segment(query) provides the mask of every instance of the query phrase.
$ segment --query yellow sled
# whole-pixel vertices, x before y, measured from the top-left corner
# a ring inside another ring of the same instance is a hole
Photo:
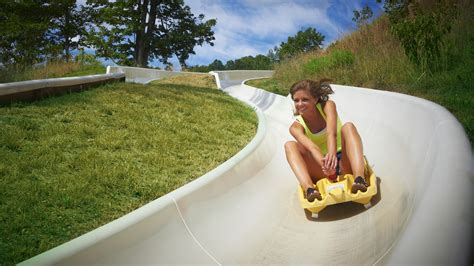
[[[368,164],[367,160],[365,158],[365,169],[364,174],[369,185],[366,192],[359,191],[355,194],[351,193],[351,188],[355,178],[353,175],[347,174],[338,176],[335,182],[331,182],[326,177],[316,182],[317,189],[321,194],[322,200],[315,199],[314,202],[307,201],[302,187],[298,185],[298,195],[302,208],[309,210],[312,214],[312,218],[317,218],[319,212],[323,210],[326,206],[345,202],[352,201],[363,204],[368,209],[371,205],[370,201],[372,197],[377,194],[376,177],[372,169]]]

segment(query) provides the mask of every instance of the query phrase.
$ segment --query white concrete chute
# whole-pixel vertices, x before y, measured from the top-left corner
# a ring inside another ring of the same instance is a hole
[[[227,93],[255,107],[259,120],[259,128],[256,136],[244,149],[219,167],[190,183],[148,204],[121,218],[78,238],[24,262],[28,264],[176,264],[194,263],[207,264],[410,264],[468,264],[472,248],[471,233],[472,154],[469,142],[460,123],[442,107],[422,99],[394,93],[345,86],[333,85],[334,97],[342,120],[355,122],[363,139],[365,152],[378,177],[379,194],[372,200],[372,208],[366,209],[356,202],[327,207],[316,220],[311,220],[300,207],[297,196],[297,182],[286,161],[283,145],[290,138],[288,127],[293,120],[291,99],[240,84],[243,80],[261,75],[268,77],[271,73],[239,71],[214,73],[220,84],[238,84],[228,87],[222,86]]]
[[[163,79],[164,78],[182,75],[208,75],[207,73],[191,72],[170,71],[154,69],[148,69],[135,67],[119,66],[107,66],[107,74],[112,73],[124,73],[126,78],[126,82],[145,84],[155,80]]]
[[[82,76],[72,77],[56,78],[33,80],[5,83],[0,83],[0,104],[18,101],[29,101],[41,99],[52,95],[56,95],[76,91],[81,91],[96,86],[112,82],[125,81],[125,75],[122,73],[109,73],[103,74]]]
[[[260,78],[271,77],[274,71],[268,70],[230,70],[228,71],[211,71],[210,73],[216,76],[216,81],[219,89],[223,89],[228,88],[235,85],[240,85],[245,79]]]

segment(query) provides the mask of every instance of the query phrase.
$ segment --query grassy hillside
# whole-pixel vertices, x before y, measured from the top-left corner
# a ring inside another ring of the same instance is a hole
[[[445,45],[441,53],[441,70],[431,73],[423,71],[408,58],[398,39],[393,36],[390,30],[390,23],[388,17],[384,15],[377,19],[371,24],[362,27],[356,31],[343,37],[323,51],[303,54],[289,60],[282,62],[276,66],[273,78],[268,80],[252,81],[248,84],[261,87],[286,96],[292,83],[302,79],[316,79],[324,77],[331,78],[337,84],[365,87],[398,92],[424,98],[437,103],[445,107],[457,117],[464,127],[472,144],[474,144],[474,16],[474,7],[466,1],[460,1],[457,11],[457,17],[452,22],[451,32],[446,36]]]
[[[164,85],[168,84],[176,86],[177,85],[189,86],[191,83],[193,87],[200,88],[212,88],[217,89],[216,82],[214,76],[207,74],[205,75],[188,73],[185,75],[172,76],[155,81],[152,81],[151,84],[158,85]]]
[[[27,259],[107,223],[191,181],[218,166],[242,149],[256,135],[257,119],[253,110],[215,88],[212,75],[211,76],[175,77],[145,85],[122,83],[110,84],[87,91],[49,98],[31,103],[18,103],[0,108],[0,204],[0,265],[11,265]]]

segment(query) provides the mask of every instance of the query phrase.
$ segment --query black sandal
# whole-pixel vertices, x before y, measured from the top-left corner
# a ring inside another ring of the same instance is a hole
[[[310,202],[314,202],[315,199],[322,200],[322,198],[320,192],[313,188],[308,188],[306,192],[306,199]]]
[[[360,190],[360,191],[365,192],[367,191],[368,185],[366,181],[363,177],[359,176],[355,179],[355,180],[352,186],[351,191],[351,192],[355,194],[356,193]]]

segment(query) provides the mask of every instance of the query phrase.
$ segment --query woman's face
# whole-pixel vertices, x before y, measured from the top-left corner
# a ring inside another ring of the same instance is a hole
[[[293,96],[293,99],[296,111],[299,115],[303,115],[305,113],[313,109],[317,101],[310,93],[309,90],[303,89],[300,90],[296,91]]]

